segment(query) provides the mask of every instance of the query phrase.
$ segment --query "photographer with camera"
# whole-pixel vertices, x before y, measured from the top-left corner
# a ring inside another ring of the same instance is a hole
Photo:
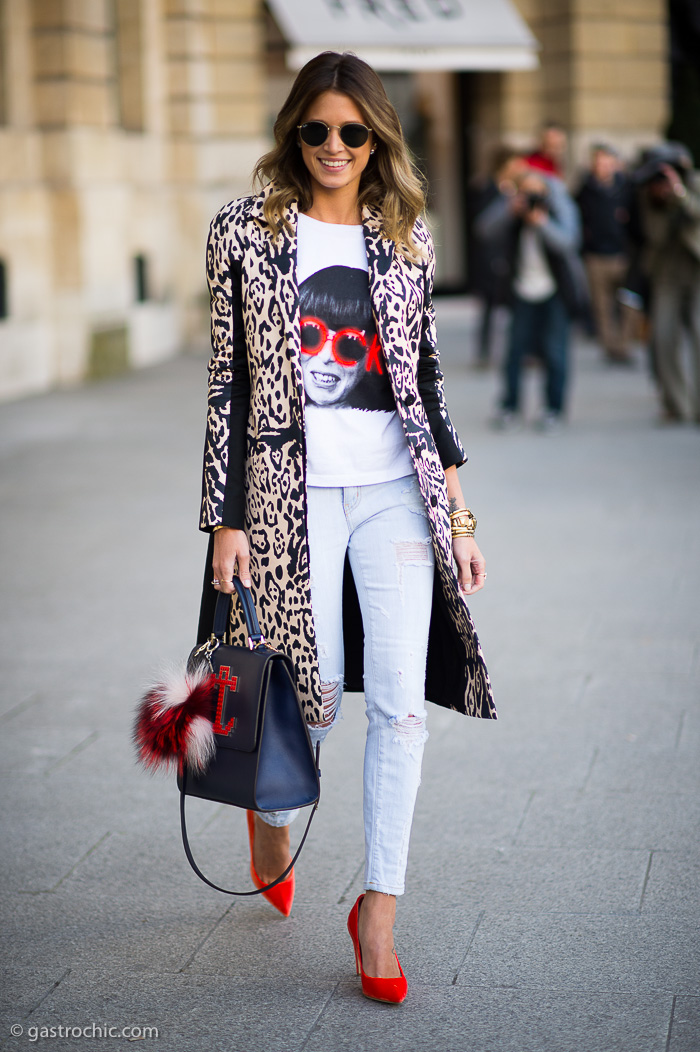
[[[679,423],[689,417],[700,425],[700,172],[693,170],[692,158],[686,147],[679,143],[667,142],[649,150],[633,178],[638,187],[636,218],[637,234],[641,241],[641,265],[650,283],[653,364],[662,404],[662,421]],[[693,378],[688,378],[683,367],[683,331],[684,327],[690,339]]]
[[[475,233],[486,242],[500,241],[504,242],[512,308],[512,316],[504,375],[504,392],[496,425],[505,429],[517,421],[520,404],[520,383],[523,359],[529,356],[542,357],[545,369],[544,410],[539,422],[543,430],[554,430],[563,415],[568,376],[568,348],[571,317],[582,310],[587,298],[585,278],[577,252],[580,232],[578,211],[561,180],[527,169],[509,191],[504,190],[480,213],[475,222]]]

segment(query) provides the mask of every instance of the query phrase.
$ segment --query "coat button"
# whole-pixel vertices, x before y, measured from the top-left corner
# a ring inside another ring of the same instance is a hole
[[[415,394],[410,393],[404,397],[404,405],[409,406],[413,405],[416,400]]]

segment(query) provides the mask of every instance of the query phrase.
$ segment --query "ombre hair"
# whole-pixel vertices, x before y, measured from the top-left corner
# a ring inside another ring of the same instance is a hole
[[[411,159],[396,111],[388,98],[380,77],[368,64],[353,54],[328,51],[316,56],[300,70],[274,125],[275,146],[259,160],[254,170],[254,179],[261,185],[269,181],[275,184],[264,205],[264,216],[276,235],[287,225],[283,213],[295,199],[301,212],[307,212],[312,204],[312,183],[299,146],[297,127],[316,98],[327,91],[335,91],[350,97],[362,114],[365,122],[372,130],[375,150],[360,178],[358,204],[376,207],[382,216],[382,234],[395,242],[399,251],[413,259],[422,257],[422,248],[413,240],[413,227],[425,207],[425,193],[422,180]]]

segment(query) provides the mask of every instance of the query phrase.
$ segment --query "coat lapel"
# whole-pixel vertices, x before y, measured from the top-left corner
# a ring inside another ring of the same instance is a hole
[[[379,329],[383,312],[383,307],[386,296],[386,280],[394,260],[394,242],[383,237],[381,231],[381,217],[378,210],[366,205],[363,209],[363,227],[368,261],[370,292],[376,322]]]
[[[265,230],[265,246],[268,268],[274,293],[274,307],[269,318],[275,321],[281,340],[286,346],[294,374],[302,416],[304,401],[304,382],[301,364],[301,345],[299,299],[297,275],[297,239],[298,211],[297,202],[293,200],[283,215],[290,225],[291,231],[285,226],[274,239],[264,217],[264,202],[274,188],[269,184],[253,199],[250,215]]]

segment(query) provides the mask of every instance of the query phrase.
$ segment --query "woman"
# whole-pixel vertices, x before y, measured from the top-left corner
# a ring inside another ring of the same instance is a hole
[[[348,921],[364,994],[385,1001],[403,1001],[407,985],[392,946],[396,896],[403,893],[409,835],[425,738],[425,697],[471,715],[495,717],[487,674],[464,597],[481,589],[486,574],[456,474],[466,458],[445,409],[431,298],[434,266],[431,238],[421,218],[423,193],[409,160],[398,119],[374,70],[353,55],[327,52],[302,68],[274,125],[275,147],[256,165],[263,192],[226,205],[212,220],[207,257],[212,310],[212,354],[201,528],[213,533],[200,628],[202,639],[210,630],[216,591],[231,593],[234,571],[252,591],[267,641],[291,655],[313,742],[323,740],[339,715],[342,689],[365,691],[368,727],[364,775],[366,890],[355,905]],[[275,879],[289,863],[289,813],[249,815],[252,878],[258,885]],[[293,875],[266,896],[286,915],[293,899]],[[232,630],[237,637],[244,629],[235,603]]]

